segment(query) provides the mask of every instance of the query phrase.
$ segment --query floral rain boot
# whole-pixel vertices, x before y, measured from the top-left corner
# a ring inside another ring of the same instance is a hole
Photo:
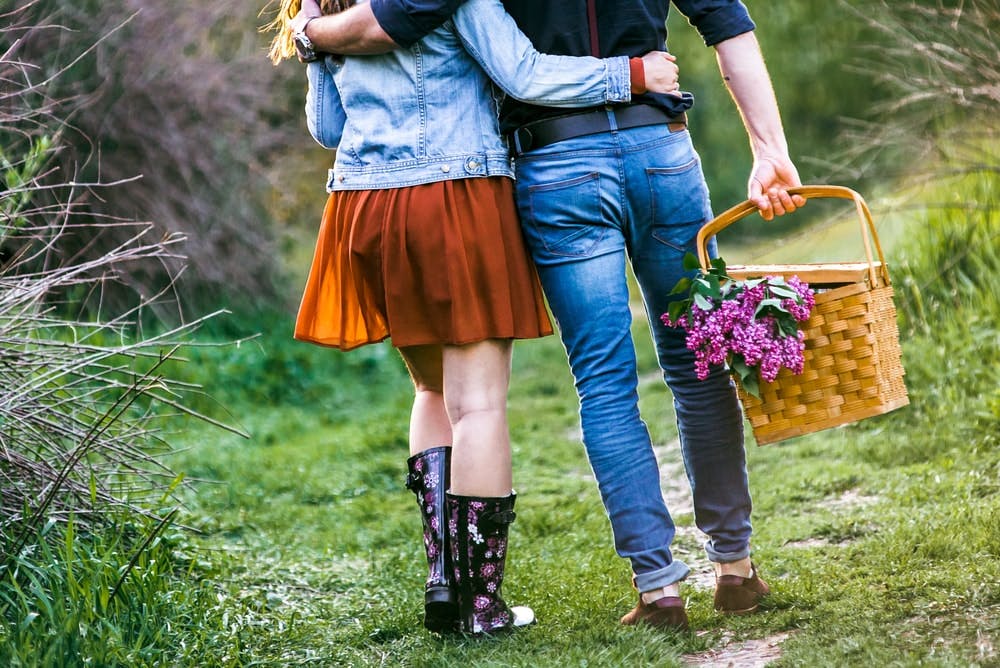
[[[406,487],[414,492],[421,511],[423,526],[423,539],[429,569],[425,587],[424,625],[428,630],[439,633],[458,630],[458,598],[453,578],[452,556],[448,544],[445,495],[449,483],[451,447],[434,447],[411,457],[407,460],[408,468]]]
[[[501,593],[507,549],[509,525],[515,520],[514,506],[515,495],[497,498],[455,496],[449,493],[447,497],[448,513],[448,529],[455,579],[459,595],[460,631],[472,635],[493,634],[534,623],[534,614],[530,608],[508,606]]]

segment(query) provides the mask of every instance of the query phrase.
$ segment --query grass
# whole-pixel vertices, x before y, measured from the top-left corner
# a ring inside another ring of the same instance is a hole
[[[183,436],[188,447],[169,463],[195,481],[178,522],[197,531],[171,530],[153,544],[110,607],[99,603],[132,553],[100,536],[63,540],[64,547],[30,562],[52,564],[18,580],[24,584],[1,602],[7,622],[0,631],[0,661],[3,665],[214,666],[672,666],[689,656],[746,640],[790,633],[777,666],[989,666],[1000,659],[1000,372],[992,361],[1000,357],[998,254],[996,214],[964,225],[945,213],[910,221],[922,234],[892,248],[912,406],[879,418],[762,448],[748,444],[755,527],[754,557],[775,591],[761,615],[722,619],[711,610],[711,589],[697,576],[685,587],[694,634],[677,635],[619,626],[616,619],[634,603],[627,564],[613,553],[609,527],[578,436],[575,394],[561,347],[555,337],[517,344],[510,407],[519,499],[505,590],[508,600],[532,604],[541,624],[507,639],[477,641],[436,637],[423,631],[419,618],[424,571],[417,511],[403,484],[410,388],[400,363],[383,348],[348,356],[287,341],[286,325],[237,350],[206,349],[194,362],[198,378],[223,397],[251,440],[194,427]],[[643,413],[669,471],[678,461],[669,395],[659,382],[645,324],[637,321]],[[690,513],[680,512],[677,551],[699,575],[708,568]],[[977,250],[940,271],[971,240]],[[982,196],[1000,200],[994,184]],[[818,249],[787,247],[793,255]]]

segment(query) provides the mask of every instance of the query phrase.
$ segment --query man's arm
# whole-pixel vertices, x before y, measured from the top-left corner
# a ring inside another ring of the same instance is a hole
[[[754,162],[748,187],[749,198],[756,203],[764,220],[789,212],[806,203],[800,195],[790,196],[786,188],[801,185],[797,171],[790,157],[777,103],[763,57],[754,33],[747,32],[715,44],[720,71],[739,110],[749,136]]]
[[[347,55],[366,55],[384,53],[400,47],[409,47],[449,18],[465,0],[375,0],[354,6],[343,12],[328,16],[320,16],[319,7],[315,0],[303,0],[302,9],[293,21],[293,25],[298,21],[303,22],[308,16],[316,16],[306,26],[305,33],[318,51]]]
[[[358,55],[386,53],[399,47],[379,24],[373,12],[371,3],[363,3],[336,14],[314,18],[306,26],[305,33],[317,50],[323,52],[350,55]],[[307,11],[308,0],[303,0],[303,8],[299,15]],[[320,14],[317,7],[316,15]]]

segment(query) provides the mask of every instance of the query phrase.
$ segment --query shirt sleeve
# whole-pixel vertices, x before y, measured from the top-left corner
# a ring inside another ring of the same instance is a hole
[[[674,4],[688,20],[699,32],[708,47],[741,34],[755,30],[755,26],[745,5],[739,0],[673,0]]]
[[[631,99],[629,59],[625,55],[602,60],[590,56],[576,57],[540,54],[508,14],[499,0],[469,0],[454,16],[455,26],[466,50],[501,90],[517,100],[543,106],[562,107],[585,107],[614,102],[626,102]]]
[[[371,9],[382,29],[400,46],[408,48],[446,21],[465,0],[370,0]]]

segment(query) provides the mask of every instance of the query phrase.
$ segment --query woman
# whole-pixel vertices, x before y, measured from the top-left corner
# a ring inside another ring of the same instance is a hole
[[[494,633],[533,622],[531,609],[508,607],[501,595],[509,525],[515,517],[506,404],[513,339],[542,337],[552,332],[536,276],[524,250],[514,205],[508,149],[498,130],[496,84],[507,94],[528,102],[579,108],[628,100],[632,92],[644,92],[643,77],[655,93],[675,91],[677,70],[669,54],[653,53],[639,59],[570,58],[538,55],[497,0],[469,0],[447,23],[410,48],[379,56],[336,58],[328,55],[309,65],[308,121],[311,133],[321,144],[338,150],[328,183],[329,197],[295,329],[297,339],[347,350],[391,337],[412,376],[416,391],[411,415],[408,487],[415,492],[422,512],[429,573],[425,590],[425,627],[437,632]],[[274,60],[293,55],[286,24],[299,11],[296,0],[284,0],[276,23],[284,29],[271,46]],[[320,12],[313,0],[306,0],[302,10]]]

